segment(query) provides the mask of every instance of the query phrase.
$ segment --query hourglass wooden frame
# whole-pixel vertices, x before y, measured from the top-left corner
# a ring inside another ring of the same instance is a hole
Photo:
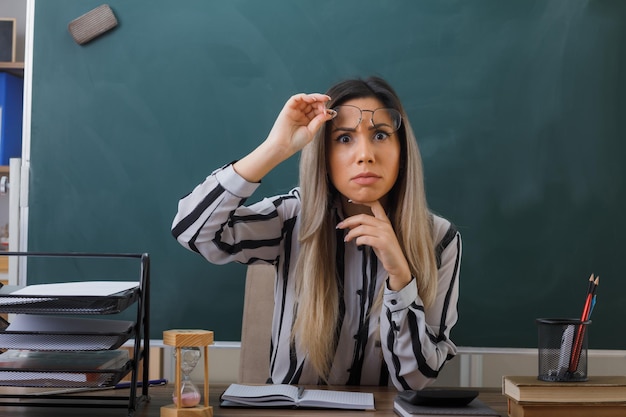
[[[204,330],[168,330],[163,332],[163,344],[175,347],[176,351],[175,392],[180,393],[181,387],[181,369],[182,361],[181,349],[185,347],[203,347],[204,371],[204,405],[199,405],[185,408],[181,406],[182,398],[174,404],[161,407],[161,417],[212,417],[213,413],[212,408],[209,404],[209,385],[208,346],[214,343],[213,332]]]

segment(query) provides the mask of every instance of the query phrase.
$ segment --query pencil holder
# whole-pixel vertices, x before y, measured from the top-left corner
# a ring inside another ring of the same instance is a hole
[[[588,327],[591,321],[582,321],[578,319],[564,319],[542,318],[536,320],[538,327],[538,379],[545,381],[566,382],[578,382],[587,380],[587,351]]]

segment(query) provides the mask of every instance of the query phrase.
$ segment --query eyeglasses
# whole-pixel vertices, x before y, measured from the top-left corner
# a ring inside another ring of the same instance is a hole
[[[372,127],[377,128],[386,128],[391,130],[387,133],[394,133],[400,128],[402,120],[400,112],[391,108],[380,108],[373,110],[364,110],[352,105],[341,105],[333,108],[337,115],[332,119],[332,124],[336,130],[355,130],[361,122],[363,117],[363,113],[371,113],[370,122]]]

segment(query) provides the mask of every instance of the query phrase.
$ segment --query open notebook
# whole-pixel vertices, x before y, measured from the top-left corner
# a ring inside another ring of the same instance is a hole
[[[231,384],[221,396],[221,407],[295,407],[363,410],[375,410],[373,393],[352,392],[314,389],[306,389],[292,385],[283,384],[269,385],[253,385]]]

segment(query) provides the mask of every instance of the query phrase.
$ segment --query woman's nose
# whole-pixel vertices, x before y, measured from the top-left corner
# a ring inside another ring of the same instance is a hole
[[[375,154],[373,145],[370,139],[364,135],[360,135],[357,141],[357,157],[358,163],[373,163],[375,160]]]

